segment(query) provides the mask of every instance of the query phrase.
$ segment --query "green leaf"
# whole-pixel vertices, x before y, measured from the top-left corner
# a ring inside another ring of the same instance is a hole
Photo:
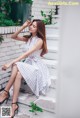
[[[0,35],[0,40],[1,44],[4,39],[2,35]]]
[[[29,110],[30,112],[34,112],[34,110]]]
[[[41,9],[41,14],[43,17],[43,11]]]
[[[29,111],[31,112],[40,111],[38,112],[43,112],[42,108],[41,108],[34,103],[32,102],[29,104],[31,104],[30,107],[33,108]]]
[[[44,17],[46,17],[46,14],[43,14]]]

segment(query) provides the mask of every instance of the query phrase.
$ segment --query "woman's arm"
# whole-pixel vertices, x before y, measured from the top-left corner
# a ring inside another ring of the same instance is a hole
[[[29,50],[20,56],[9,63],[4,65],[3,64],[2,70],[6,70],[8,68],[12,65],[21,60],[27,57],[31,54],[37,50],[41,49],[43,44],[43,40],[41,39],[39,39],[35,45]]]
[[[43,43],[42,39],[39,39],[35,45],[29,50],[23,54],[19,57],[12,61],[12,63],[15,63],[27,57],[31,54],[37,50],[41,49]]]
[[[13,34],[12,34],[11,38],[16,40],[23,41],[27,41],[29,39],[26,37],[22,36],[18,36],[18,35],[24,28],[28,27],[31,23],[28,19],[20,28],[20,29]]]

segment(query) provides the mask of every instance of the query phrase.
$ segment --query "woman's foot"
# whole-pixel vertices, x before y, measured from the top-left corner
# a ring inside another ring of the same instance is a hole
[[[17,103],[17,102],[13,103],[12,104],[12,109],[11,118],[13,118],[15,116],[15,112],[19,113],[18,112],[18,109],[19,107]]]
[[[0,93],[0,104],[2,104],[6,99],[6,104],[10,96],[9,92],[5,90],[2,90],[4,91]]]

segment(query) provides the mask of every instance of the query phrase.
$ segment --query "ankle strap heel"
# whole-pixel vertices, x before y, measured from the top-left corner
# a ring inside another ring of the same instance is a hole
[[[10,97],[10,93],[4,89],[4,91],[8,94],[8,98],[6,100],[6,105]]]
[[[8,101],[10,96],[10,93],[4,89],[4,91],[9,95],[4,99],[2,99],[4,100],[0,102],[0,105],[4,103],[4,101],[6,101],[6,105]]]
[[[9,97],[10,95],[10,93],[4,89],[4,90],[8,95]]]
[[[16,104],[17,106],[17,107],[14,112],[14,115],[10,118],[13,118],[17,112],[18,115],[18,109],[19,107],[17,102],[15,102],[11,104]],[[15,114],[15,112],[16,112],[16,113]]]
[[[11,104],[16,104],[18,107],[19,108],[18,102],[15,102]]]
[[[18,102],[15,102],[11,104],[16,104],[18,107]]]

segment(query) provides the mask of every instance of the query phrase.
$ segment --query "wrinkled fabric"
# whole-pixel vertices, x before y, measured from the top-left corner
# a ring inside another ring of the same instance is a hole
[[[27,57],[24,61],[25,62],[18,62],[16,63],[19,70],[21,74],[30,88],[31,88],[32,92],[38,97],[41,93],[42,94],[46,95],[47,90],[51,83],[49,71],[46,65],[42,60],[40,55],[42,50],[38,50],[36,51]],[[38,40],[42,40],[40,39],[36,36],[34,37],[25,44],[24,49],[23,51],[25,52],[31,49],[33,45],[34,46]]]

